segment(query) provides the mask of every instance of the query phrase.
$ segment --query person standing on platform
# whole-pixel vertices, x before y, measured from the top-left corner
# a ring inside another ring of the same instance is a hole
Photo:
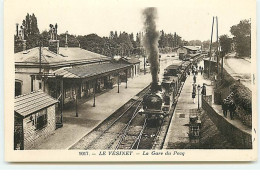
[[[201,68],[201,76],[203,74],[203,70],[204,70],[202,66]]]
[[[236,108],[236,107],[235,103],[231,100],[230,104],[229,105],[230,117],[232,121],[234,116],[234,115]]]
[[[195,100],[196,94],[193,90],[192,94],[193,102],[195,105]]]
[[[227,99],[224,99],[222,104],[222,108],[224,117],[227,117],[228,104]]]
[[[195,85],[196,81],[196,76],[194,74],[193,78],[193,82]]]
[[[204,95],[206,95],[206,87],[204,82],[203,84],[201,94]]]
[[[196,90],[196,86],[197,86],[194,82],[193,84],[192,87],[193,85],[192,93],[193,103],[195,104]]]

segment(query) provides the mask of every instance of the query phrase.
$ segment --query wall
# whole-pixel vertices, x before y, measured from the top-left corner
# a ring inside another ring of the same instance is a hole
[[[15,70],[15,80],[20,81],[22,84],[22,94],[27,94],[31,92],[31,74],[37,73],[39,72],[39,68],[26,68],[16,67]],[[42,91],[44,87],[44,83],[42,80],[37,80],[36,78],[33,82],[33,87],[34,91],[40,90],[39,89],[39,84],[41,81],[42,85]],[[45,84],[46,84],[45,88],[45,92],[48,93],[48,87],[46,82]],[[44,72],[48,73],[48,70],[44,70]]]
[[[202,107],[207,113],[210,117],[211,119],[220,131],[226,136],[227,136],[227,139],[239,149],[251,149],[252,147],[252,136],[249,134],[237,128],[228,122],[223,116],[218,114],[212,107],[210,104],[208,104],[204,98],[203,96],[202,99]]]
[[[30,116],[24,119],[23,121],[24,139],[24,149],[26,150],[31,149],[35,146],[39,144],[47,137],[54,132],[55,128],[56,128],[55,117],[55,105],[53,105],[47,108],[47,114],[48,118],[47,119],[48,121],[46,127],[40,130],[36,130],[35,131],[36,127],[31,120],[30,122]]]

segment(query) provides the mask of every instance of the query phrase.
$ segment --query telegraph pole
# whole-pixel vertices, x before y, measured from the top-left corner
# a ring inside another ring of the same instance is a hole
[[[42,64],[41,63],[42,51],[41,47],[42,45],[40,40],[39,45],[39,63],[40,67],[39,70],[39,74],[41,74]]]
[[[210,55],[209,63],[208,72],[208,79],[210,75],[211,61],[211,55],[212,41],[213,33],[214,21],[214,17],[213,15],[212,29],[211,34],[211,38],[210,49],[210,53],[209,51]]]

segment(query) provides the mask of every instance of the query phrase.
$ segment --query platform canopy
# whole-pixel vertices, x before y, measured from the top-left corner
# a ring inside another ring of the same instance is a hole
[[[86,66],[76,67],[69,68],[65,68],[59,69],[54,72],[57,75],[62,75],[64,79],[65,78],[74,78],[78,79],[83,78],[97,77],[99,76],[106,75],[109,73],[118,72],[132,67],[132,65],[130,64],[112,63],[105,63],[101,64],[98,64]]]
[[[58,103],[58,101],[47,94],[40,90],[39,91],[35,91],[28,94],[21,95],[16,97],[15,98],[14,110],[17,115],[24,118],[34,113],[50,106],[56,103]]]

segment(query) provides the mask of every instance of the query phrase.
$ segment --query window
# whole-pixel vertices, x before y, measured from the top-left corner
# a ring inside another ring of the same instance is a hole
[[[71,96],[71,90],[69,89],[65,89],[65,98],[70,98]]]
[[[18,81],[15,81],[15,96],[18,96],[22,94],[22,83]]]
[[[42,84],[43,83],[39,82],[39,89],[42,89]]]
[[[36,130],[39,130],[43,128],[47,125],[47,109],[44,109],[42,110],[37,113],[36,114]]]

